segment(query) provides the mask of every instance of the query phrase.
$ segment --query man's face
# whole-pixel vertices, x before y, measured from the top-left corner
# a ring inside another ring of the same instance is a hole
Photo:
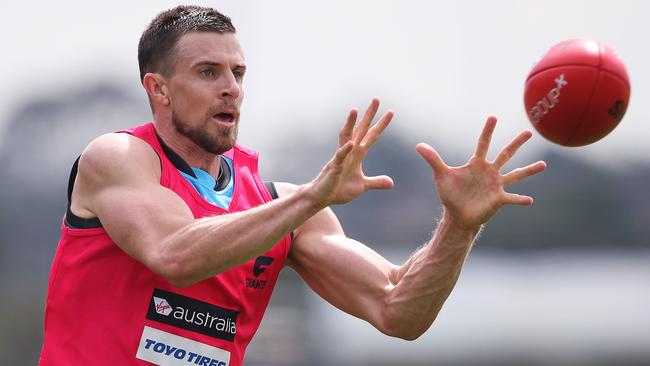
[[[172,122],[177,131],[208,152],[215,154],[221,154],[233,147],[236,141],[243,93],[242,84],[245,71],[244,55],[235,33],[193,32],[180,37],[175,49],[175,63],[172,75],[168,82],[172,116]]]

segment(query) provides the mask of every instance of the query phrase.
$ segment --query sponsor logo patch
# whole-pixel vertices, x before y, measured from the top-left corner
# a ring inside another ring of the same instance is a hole
[[[234,310],[224,308],[191,298],[159,289],[154,289],[154,291],[147,314],[147,319],[152,320],[184,329],[192,331],[223,340],[233,341],[236,334],[236,319],[239,312]]]
[[[154,296],[153,298],[155,306],[155,311],[159,314],[165,315],[169,315],[171,313],[172,309],[168,302],[164,299],[160,298]]]
[[[193,365],[214,366],[228,366],[230,359],[230,352],[225,350],[159,330],[145,325],[137,352],[136,358],[161,366],[189,366]]]

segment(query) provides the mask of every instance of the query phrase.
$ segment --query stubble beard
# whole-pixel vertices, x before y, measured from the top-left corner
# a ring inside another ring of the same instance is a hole
[[[189,124],[185,122],[172,110],[172,123],[176,131],[193,142],[207,152],[217,155],[220,155],[231,149],[235,145],[238,133],[238,121],[235,121],[235,126],[230,128],[216,124],[217,129],[216,133],[210,133],[207,129],[199,127],[193,127]],[[211,123],[212,115],[206,117],[206,124]]]

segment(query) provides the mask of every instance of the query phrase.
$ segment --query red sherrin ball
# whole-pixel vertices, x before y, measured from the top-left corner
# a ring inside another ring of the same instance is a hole
[[[548,140],[563,146],[583,146],[597,141],[611,132],[622,119],[626,111],[630,95],[630,84],[627,71],[624,64],[611,48],[600,42],[581,39],[575,39],[562,42],[552,47],[533,68],[528,75],[525,86],[524,100],[528,117],[535,129]]]

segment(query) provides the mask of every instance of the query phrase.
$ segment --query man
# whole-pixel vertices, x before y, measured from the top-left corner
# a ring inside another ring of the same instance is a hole
[[[343,311],[364,319],[387,335],[413,340],[430,327],[456,282],[465,259],[480,228],[504,204],[531,205],[532,198],[504,192],[504,187],[545,170],[545,163],[539,162],[501,176],[500,170],[532,134],[524,130],[490,162],[485,158],[497,119],[489,117],[479,140],[476,152],[464,167],[448,167],[432,147],[420,143],[416,149],[431,166],[444,212],[432,239],[400,267],[392,264],[366,246],[346,237],[329,205],[348,203],[371,189],[390,189],[394,183],[388,176],[366,177],[362,170],[363,159],[393,118],[389,111],[372,124],[380,104],[375,98],[360,119],[353,108],[339,133],[339,148],[314,180],[304,185],[264,184],[257,171],[257,154],[236,144],[246,67],[243,53],[230,19],[212,9],[182,6],[159,14],[144,32],[139,45],[141,79],[150,101],[154,119],[153,123],[99,137],[86,148],[71,173],[68,208],[49,283],[41,365],[241,365],[246,348],[261,321],[278,274],[285,265],[295,270],[319,295]]]

